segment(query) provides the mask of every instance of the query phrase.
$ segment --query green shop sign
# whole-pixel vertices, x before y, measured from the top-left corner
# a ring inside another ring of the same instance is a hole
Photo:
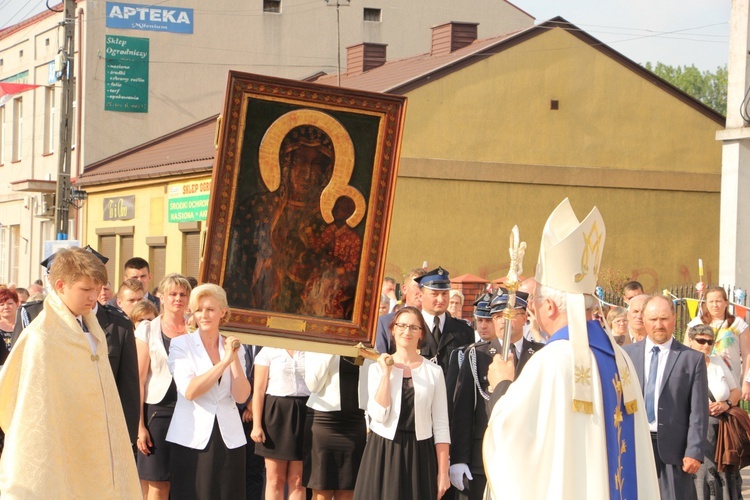
[[[207,193],[199,195],[169,198],[168,201],[168,220],[170,223],[175,222],[183,222],[206,221],[209,203],[209,195]]]
[[[106,40],[105,97],[105,110],[127,112],[148,112],[149,43],[149,39],[141,38],[107,35]]]

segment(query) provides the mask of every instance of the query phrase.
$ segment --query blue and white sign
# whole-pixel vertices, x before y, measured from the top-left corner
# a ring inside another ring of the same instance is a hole
[[[189,34],[193,33],[194,16],[193,9],[113,2],[106,2],[106,28],[145,30]]]

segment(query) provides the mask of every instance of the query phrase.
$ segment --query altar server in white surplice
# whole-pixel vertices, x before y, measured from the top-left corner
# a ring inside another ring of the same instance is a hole
[[[621,499],[659,499],[659,492],[644,405],[631,361],[596,320],[587,321],[586,301],[592,301],[605,238],[604,222],[596,208],[580,223],[566,198],[551,214],[544,228],[535,278],[537,282],[529,303],[542,330],[551,335],[546,346],[531,358],[515,383],[512,357],[507,363],[497,354],[487,374],[492,388],[490,419],[484,441],[483,454],[490,497],[496,499]]]

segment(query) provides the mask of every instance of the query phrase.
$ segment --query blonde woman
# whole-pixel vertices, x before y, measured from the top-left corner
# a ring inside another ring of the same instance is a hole
[[[245,499],[245,476],[246,438],[236,404],[247,402],[252,388],[245,374],[245,350],[234,336],[222,337],[218,328],[228,320],[229,314],[226,294],[222,288],[214,284],[203,284],[193,289],[190,299],[190,307],[197,325],[197,331],[173,339],[168,360],[169,368],[177,385],[178,399],[166,439],[172,444],[172,497],[183,499]]]
[[[165,440],[177,400],[177,389],[167,364],[171,340],[187,333],[185,318],[191,286],[184,276],[177,274],[170,274],[163,279],[158,287],[161,298],[161,314],[152,321],[142,321],[135,333],[141,393],[141,415],[136,445],[138,450],[137,459],[138,471],[144,495],[147,500],[168,499],[170,488],[170,444]]]

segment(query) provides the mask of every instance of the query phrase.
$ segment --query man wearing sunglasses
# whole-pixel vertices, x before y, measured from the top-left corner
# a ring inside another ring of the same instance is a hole
[[[697,499],[693,476],[698,471],[704,458],[707,445],[708,413],[708,391],[706,366],[702,354],[685,346],[673,338],[676,321],[673,301],[663,296],[652,296],[645,302],[643,311],[644,325],[648,336],[642,341],[624,346],[624,350],[630,355],[643,392],[662,499]]]

